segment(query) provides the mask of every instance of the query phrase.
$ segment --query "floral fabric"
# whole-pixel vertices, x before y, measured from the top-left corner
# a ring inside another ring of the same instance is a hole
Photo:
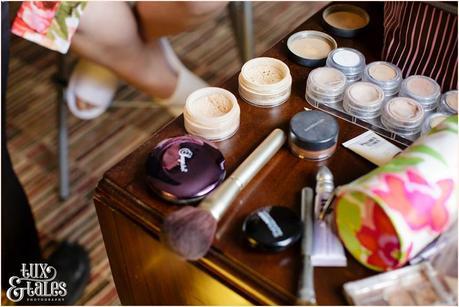
[[[86,5],[86,2],[65,1],[25,1],[22,4],[12,25],[12,33],[50,49],[63,53],[67,52],[70,46],[71,39],[78,26],[81,15]]]
[[[380,271],[394,269],[403,265],[448,228],[457,218],[457,206],[458,132],[458,115],[450,117],[414,143],[396,158],[359,179],[339,189],[335,216],[338,233],[345,246],[354,257],[369,268]]]

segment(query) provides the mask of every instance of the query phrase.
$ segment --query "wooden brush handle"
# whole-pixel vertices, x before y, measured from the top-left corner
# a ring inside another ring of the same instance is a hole
[[[285,143],[286,137],[285,133],[280,129],[275,129],[268,136],[239,166],[218,188],[202,201],[199,207],[206,210],[210,211],[217,221],[220,219],[240,192],[275,154],[283,145]]]

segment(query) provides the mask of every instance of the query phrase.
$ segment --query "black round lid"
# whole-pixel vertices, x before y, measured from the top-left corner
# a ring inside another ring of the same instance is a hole
[[[334,117],[321,111],[314,110],[312,111],[304,111],[296,114],[290,121],[290,136],[291,140],[296,145],[306,150],[318,151],[330,148],[337,143],[339,131],[339,125]]]
[[[280,206],[272,206],[270,207],[265,207],[252,212],[244,221],[242,229],[249,244],[253,247],[265,250],[274,251],[280,251],[285,249],[293,244],[301,238],[303,226],[299,216],[289,208]]]

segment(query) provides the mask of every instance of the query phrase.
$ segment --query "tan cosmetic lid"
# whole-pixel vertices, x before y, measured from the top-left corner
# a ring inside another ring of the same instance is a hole
[[[332,49],[329,43],[321,38],[313,37],[302,37],[304,38],[299,38],[292,41],[289,46],[290,50],[297,55],[304,58],[315,59],[321,59],[326,57]]]
[[[458,99],[457,92],[453,92],[449,94],[447,94],[445,99],[447,104],[454,110],[457,112],[458,110]]]
[[[402,98],[404,97],[399,97],[399,98],[391,100],[388,107],[389,113],[396,119],[400,121],[413,121],[418,119],[423,116],[423,112],[421,107],[410,99]]]
[[[368,24],[368,20],[359,14],[349,11],[337,11],[329,14],[325,17],[325,21],[329,24],[336,28],[339,28],[349,30],[358,29],[363,27]]]
[[[396,71],[390,66],[386,64],[382,63],[378,63],[374,65],[373,65],[369,68],[369,72],[370,76],[377,80],[383,81],[387,81],[392,80],[397,76]]]
[[[369,83],[365,82],[359,82],[352,85],[349,89],[349,95],[352,100],[353,104],[358,104],[364,106],[371,106],[375,105],[380,104],[383,97],[382,90],[378,91],[376,87]]]
[[[262,65],[252,66],[245,72],[245,76],[250,82],[261,85],[273,84],[277,83],[283,79],[285,75],[281,70],[276,67],[271,65],[261,64]]]
[[[212,94],[210,95],[201,97],[195,100],[192,105],[192,112],[200,112],[202,116],[211,117],[218,117],[223,115],[229,112],[233,106],[232,101],[226,96],[222,94]]]
[[[429,97],[435,94],[435,85],[427,79],[425,78],[417,77],[413,77],[408,80],[406,85],[408,90],[414,94],[414,95],[424,97]]]

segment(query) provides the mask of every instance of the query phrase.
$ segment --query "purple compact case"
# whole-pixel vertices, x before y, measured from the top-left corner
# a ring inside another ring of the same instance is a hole
[[[158,144],[149,155],[146,165],[147,181],[150,188],[156,193],[165,199],[177,203],[184,203],[193,202],[201,199],[208,194],[224,180],[226,172],[224,165],[224,158],[221,152],[212,144],[194,136],[186,135],[167,139]]]

